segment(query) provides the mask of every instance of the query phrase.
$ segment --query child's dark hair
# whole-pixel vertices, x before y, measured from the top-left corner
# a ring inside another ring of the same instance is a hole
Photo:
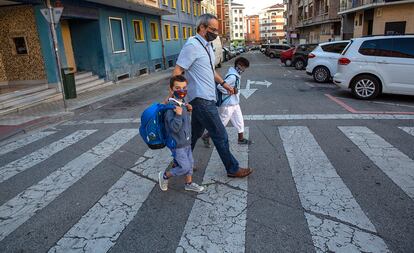
[[[242,57],[238,57],[238,59],[237,57],[234,63],[235,68],[237,65],[241,65],[247,68],[248,66],[249,68],[249,62],[246,58]]]
[[[187,84],[187,79],[182,75],[177,75],[170,78],[170,88],[172,89],[174,87],[174,83],[178,81],[179,82],[186,82]]]

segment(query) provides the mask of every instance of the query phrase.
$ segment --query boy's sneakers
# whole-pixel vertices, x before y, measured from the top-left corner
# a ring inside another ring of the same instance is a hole
[[[209,136],[208,135],[204,135],[201,137],[206,148],[210,148],[211,147],[210,140]]]
[[[253,142],[247,139],[243,138],[244,139],[239,140],[241,139],[238,140],[238,144],[247,145],[254,143]]]
[[[204,191],[204,187],[203,186],[199,186],[199,185],[193,182],[190,184],[185,184],[185,190],[189,191],[200,192]]]
[[[158,177],[159,181],[159,185],[162,191],[167,191],[168,189],[168,179],[164,179],[164,172],[161,171],[161,173],[160,171]]]

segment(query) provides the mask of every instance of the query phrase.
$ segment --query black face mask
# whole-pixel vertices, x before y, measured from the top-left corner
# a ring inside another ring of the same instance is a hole
[[[210,42],[216,39],[218,35],[212,32],[208,31],[207,31],[206,35],[206,39],[209,43]]]

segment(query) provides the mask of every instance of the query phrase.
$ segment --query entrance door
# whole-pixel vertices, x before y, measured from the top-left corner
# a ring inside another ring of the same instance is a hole
[[[63,41],[65,52],[66,59],[67,63],[67,67],[73,68],[73,69],[76,73],[76,65],[73,51],[71,35],[70,31],[69,24],[68,20],[62,20],[61,22],[61,26]]]

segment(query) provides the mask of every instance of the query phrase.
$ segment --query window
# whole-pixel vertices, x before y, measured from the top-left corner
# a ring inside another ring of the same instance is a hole
[[[183,34],[182,35],[184,40],[188,39],[187,38],[187,31],[186,27],[183,26],[182,28],[182,32]]]
[[[345,43],[335,43],[322,46],[320,47],[324,50],[322,51],[328,52],[341,54],[345,47],[347,46],[348,42],[343,42]]]
[[[394,49],[393,55],[394,57],[405,58],[414,58],[414,38],[399,38],[394,40],[394,45],[398,45],[399,46],[395,46]]]
[[[392,49],[393,51],[392,44],[392,40],[390,39],[380,39],[376,40],[368,40],[363,42],[358,52],[364,55],[373,56],[392,57]]]
[[[406,26],[406,21],[401,21],[403,22],[386,22],[385,25],[385,29],[384,34],[387,35],[403,35],[405,34]]]
[[[151,39],[155,41],[155,40],[159,40],[158,27],[158,23],[154,22],[150,22],[151,32]]]
[[[190,27],[188,27],[188,37],[191,37],[192,35],[192,28]]]
[[[165,36],[165,40],[171,40],[170,24],[165,24],[164,26]]]
[[[145,40],[144,37],[143,23],[142,20],[133,20],[134,34],[135,40],[136,42],[140,42]]]
[[[122,18],[109,17],[110,32],[113,52],[116,53],[126,52],[125,45],[124,32]]]
[[[169,6],[168,5],[168,0],[162,0],[163,5]]]
[[[240,15],[242,12],[242,10],[239,10]]]
[[[235,25],[235,29],[238,29],[238,25]]]
[[[175,40],[178,40],[179,36],[178,31],[178,26],[174,25],[173,28],[173,35]]]
[[[15,54],[20,55],[27,55],[28,53],[27,45],[25,37],[15,37],[12,39],[15,47]]]
[[[187,13],[191,13],[191,0],[187,0]]]
[[[185,0],[181,0],[181,11],[185,12]]]
[[[195,2],[193,0],[193,13],[195,17],[197,14],[197,6]]]
[[[172,0],[172,8],[176,9],[177,2],[176,1],[178,0]]]

